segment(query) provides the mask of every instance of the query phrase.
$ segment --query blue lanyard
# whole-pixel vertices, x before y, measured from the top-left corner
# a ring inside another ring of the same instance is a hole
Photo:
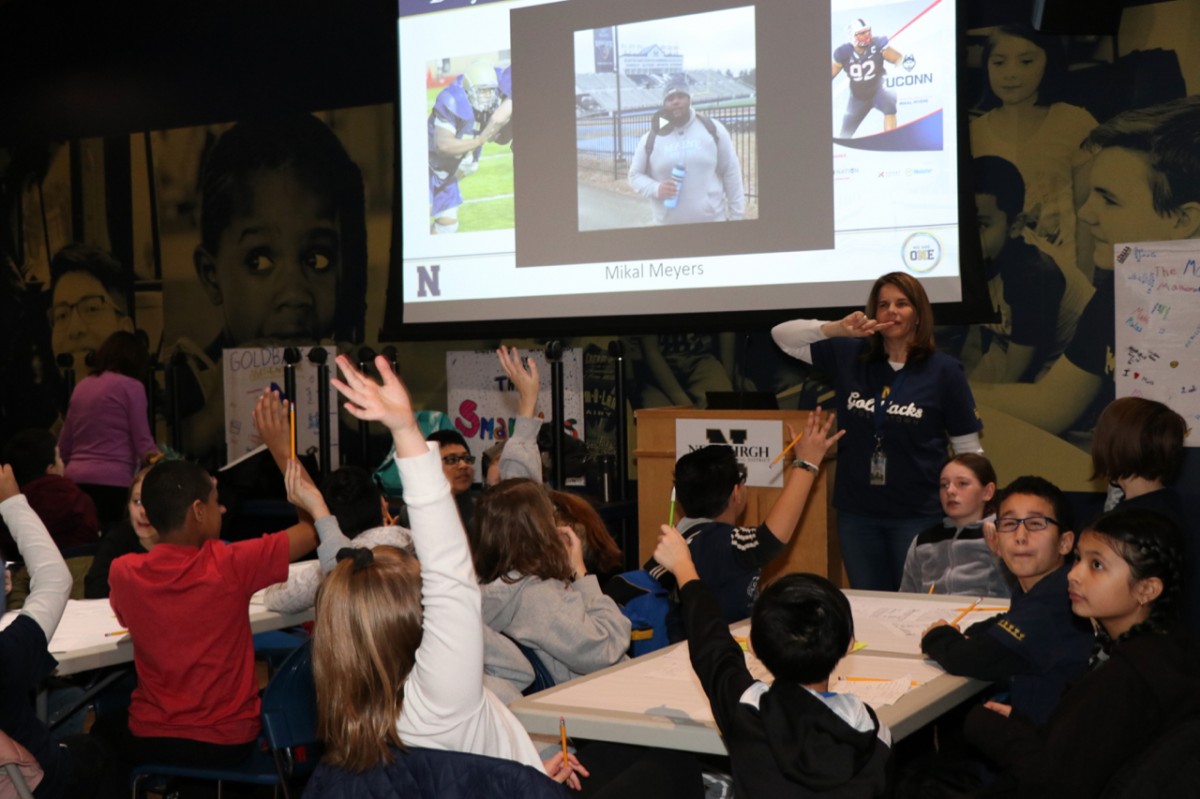
[[[876,395],[873,413],[874,429],[877,448],[881,445],[883,434],[883,429],[886,419],[886,408],[895,402],[895,397],[901,386],[907,374],[906,368],[896,371],[890,384],[884,386]],[[884,398],[887,391],[887,399]],[[890,364],[887,368],[891,369]]]

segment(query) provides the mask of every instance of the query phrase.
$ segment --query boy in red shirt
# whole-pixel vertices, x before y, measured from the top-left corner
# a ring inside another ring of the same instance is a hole
[[[116,719],[105,724],[126,761],[215,766],[237,763],[252,751],[260,728],[260,706],[248,609],[251,594],[288,577],[288,563],[312,550],[318,542],[311,522],[304,520],[287,530],[227,545],[219,540],[222,508],[218,502],[215,482],[202,467],[183,461],[166,461],[155,466],[143,478],[142,501],[150,523],[159,531],[159,543],[149,553],[125,555],[113,562],[110,573],[110,603],[120,623],[132,633],[138,682],[128,713],[128,729],[118,729]]]

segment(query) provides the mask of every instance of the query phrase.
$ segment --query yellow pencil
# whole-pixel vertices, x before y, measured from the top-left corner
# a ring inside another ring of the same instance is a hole
[[[956,625],[969,613],[978,605],[980,600],[976,599],[971,605],[964,609],[950,622],[951,626]]]
[[[840,677],[841,680],[848,682],[892,682],[893,680],[889,678],[850,676]],[[912,687],[916,687],[921,684],[915,680],[911,680],[910,683]]]
[[[291,447],[291,457],[294,461],[296,458],[296,422],[294,405],[289,402],[290,431]]]
[[[931,584],[929,588],[928,594],[932,595],[934,593],[935,585],[936,584]]]
[[[786,453],[794,447],[803,437],[803,432],[801,432],[794,440],[785,447],[775,459],[771,462],[770,466],[773,466],[781,460],[782,460]]]
[[[976,607],[960,608],[956,609],[962,612],[1004,612],[1010,610],[1010,608],[1001,606],[974,606]]]
[[[567,736],[565,726],[565,718],[560,716],[560,731],[562,751],[563,768],[570,768],[567,741]]]
[[[119,630],[111,632],[105,634],[105,637],[123,636],[128,634],[130,632],[127,630]]]

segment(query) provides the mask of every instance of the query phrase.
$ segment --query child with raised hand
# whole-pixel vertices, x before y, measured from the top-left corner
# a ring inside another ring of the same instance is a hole
[[[1200,642],[1179,624],[1184,542],[1177,526],[1167,516],[1141,509],[1119,509],[1101,517],[1081,534],[1077,549],[1078,559],[1067,579],[1072,610],[1095,625],[1097,646],[1088,671],[1069,690],[1047,724],[1037,729],[1000,704],[974,708],[968,716],[965,731],[968,740],[1006,770],[987,795],[1030,797],[1090,797],[1100,795],[1115,773],[1179,724],[1200,714],[1200,685],[1195,678],[1196,663],[1200,661]]]
[[[10,465],[0,465],[0,516],[8,527],[30,574],[31,591],[14,622],[0,632],[0,728],[34,755],[46,774],[38,789],[38,796],[65,799],[91,795],[90,776],[80,774],[76,754],[72,747],[61,748],[52,738],[46,725],[36,717],[30,695],[42,681],[52,673],[58,664],[48,652],[48,644],[63,614],[72,586],[71,575],[45,526],[20,492]]]
[[[732,636],[718,605],[698,575],[687,543],[675,528],[663,524],[654,559],[671,571],[679,585],[679,595],[692,665],[703,686],[731,757],[735,799],[809,795],[871,797],[886,795],[891,733],[857,696],[828,692],[829,675],[853,644],[853,619],[847,598],[825,578],[811,574],[789,574],[771,583],[754,603],[750,637],[753,650],[775,679],[772,685],[754,679],[747,667],[744,652]]]
[[[989,460],[979,453],[963,453],[950,459],[942,470],[939,487],[940,498],[946,517],[942,523],[917,535],[908,551],[900,588],[904,592],[932,593],[1008,597],[1011,592],[1008,574],[989,545],[985,528],[995,520],[996,474]]]
[[[183,765],[231,765],[245,759],[256,746],[261,716],[251,628],[247,609],[254,592],[287,578],[288,563],[312,551],[317,539],[311,522],[302,521],[286,530],[228,544],[220,540],[222,513],[215,480],[201,466],[185,461],[163,461],[152,467],[142,480],[142,503],[151,526],[158,531],[159,540],[149,552],[124,555],[113,562],[109,570],[110,602],[119,624],[130,632],[138,681],[127,714],[117,712],[99,720],[93,730],[112,741],[128,763],[161,762]]]
[[[398,763],[396,748],[412,746],[472,753],[517,761],[576,787],[587,772],[573,758],[567,767],[559,754],[543,763],[526,731],[506,707],[483,685],[483,639],[479,589],[462,525],[442,467],[437,446],[427,444],[419,429],[407,391],[381,355],[375,363],[383,381],[377,383],[363,375],[343,355],[336,359],[343,378],[330,381],[346,398],[345,408],[359,419],[380,422],[391,431],[410,515],[412,543],[418,560],[400,550],[385,547],[358,551],[331,571],[318,594],[313,649],[320,733],[327,743],[327,763],[358,773]],[[556,787],[549,781],[533,779],[529,789],[550,790]],[[289,467],[293,484],[298,477],[295,467]]]
[[[541,483],[543,475],[541,455],[537,445],[537,437],[543,421],[535,415],[540,384],[539,372],[536,362],[531,358],[522,358],[515,346],[506,349],[503,345],[495,350],[501,367],[518,392],[518,412],[508,438],[502,445],[497,458],[492,447],[485,454],[484,483],[489,487],[504,479],[525,478]]]
[[[1009,611],[969,626],[965,632],[941,619],[923,633],[921,649],[949,673],[992,681],[1006,681],[1013,711],[1036,723],[1043,723],[1057,705],[1068,682],[1084,669],[1091,646],[1091,633],[1071,612],[1066,596],[1066,583],[1075,536],[1069,504],[1060,489],[1042,478],[1026,476],[1013,481],[1004,490],[996,524],[998,553],[1017,582]]]
[[[305,563],[290,571],[287,581],[270,586],[264,594],[264,604],[268,609],[284,613],[297,612],[312,607],[323,575],[335,566],[335,553],[343,547],[370,548],[380,545],[409,549],[411,545],[408,529],[389,524],[383,495],[367,471],[355,466],[343,467],[331,473],[325,481],[324,492],[318,489],[299,462],[290,459],[291,433],[287,401],[281,400],[278,392],[265,390],[256,403],[252,418],[260,437],[283,472],[289,501],[313,521],[327,557],[320,562]]]

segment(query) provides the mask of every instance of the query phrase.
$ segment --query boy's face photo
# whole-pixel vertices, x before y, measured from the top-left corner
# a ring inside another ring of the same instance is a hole
[[[1177,214],[1160,215],[1154,207],[1150,179],[1150,166],[1145,153],[1118,147],[1101,149],[1096,155],[1093,164],[1088,198],[1078,212],[1079,221],[1088,226],[1095,243],[1093,254],[1095,266],[1113,269],[1113,245],[1122,242],[1173,240],[1196,235],[1196,224],[1189,224]]]
[[[198,246],[195,256],[197,271],[213,304],[222,306],[227,343],[235,346],[288,341],[318,341],[329,337],[333,331],[341,257],[341,231],[332,200],[319,196],[289,167],[259,172],[248,179],[228,225],[221,233],[217,254]]]
[[[988,194],[976,194],[975,197],[983,257],[988,260],[993,260],[999,256],[1009,237],[1009,221],[1007,216],[997,205],[995,196]]]
[[[76,271],[62,274],[54,288],[51,309],[51,325],[52,347],[56,356],[66,353],[74,355],[77,374],[87,375],[87,368],[84,362],[87,354],[96,351],[111,334],[120,330],[133,332],[132,321],[119,307],[99,279],[87,272]]]
[[[1071,551],[1074,541],[1074,532],[1062,531],[1056,521],[1052,521],[1055,508],[1049,500],[1035,495],[1015,494],[1006,498],[1002,503],[997,523],[997,536],[999,552],[1009,570],[1018,580],[1023,590],[1027,592],[1043,577],[1061,566],[1066,555]],[[1022,520],[1013,531],[1004,532],[1005,520]],[[1046,524],[1042,530],[1029,530],[1030,525],[1037,527]]]

